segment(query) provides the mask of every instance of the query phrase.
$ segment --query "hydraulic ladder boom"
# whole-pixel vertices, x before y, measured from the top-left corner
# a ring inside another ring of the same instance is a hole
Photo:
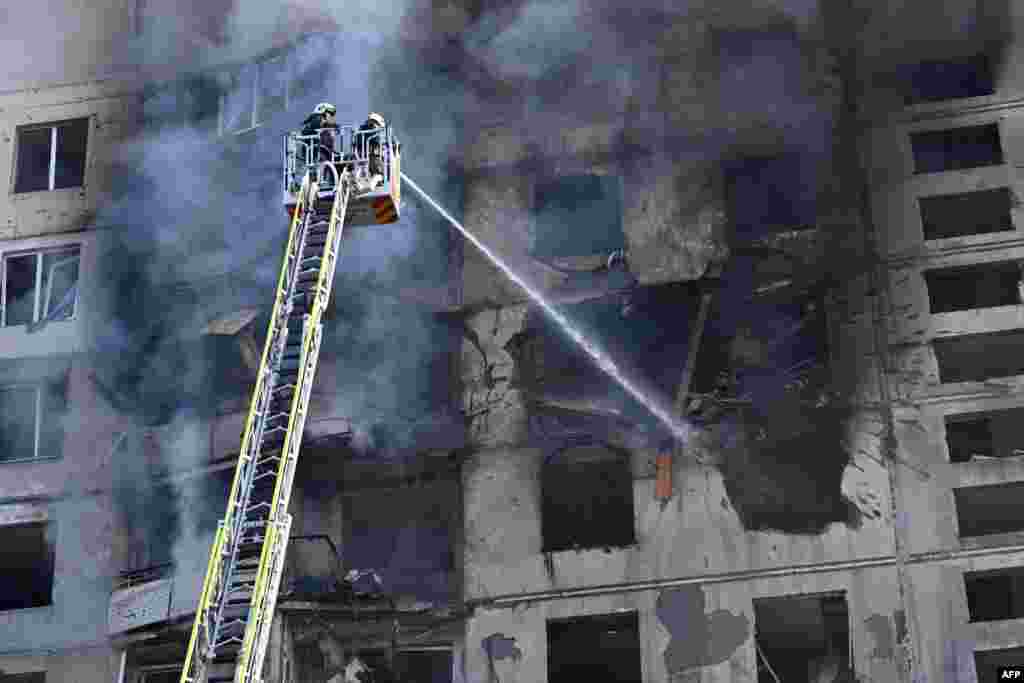
[[[341,175],[331,202],[325,202],[309,173],[303,180],[278,281],[276,297],[224,519],[217,528],[186,654],[180,683],[259,683],[281,576],[291,521],[287,510],[319,353],[322,330],[321,316],[329,300],[352,182],[348,172]]]

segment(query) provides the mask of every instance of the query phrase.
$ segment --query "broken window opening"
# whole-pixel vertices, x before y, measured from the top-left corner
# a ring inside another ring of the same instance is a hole
[[[997,123],[951,129],[914,133],[910,135],[915,171],[918,174],[960,170],[979,167],[1000,165],[1004,163],[1001,146],[999,128]]]
[[[844,594],[826,594],[777,597],[753,600],[755,619],[755,641],[760,652],[757,668],[757,683],[776,683],[775,675],[780,681],[797,681],[818,680],[819,672],[832,671],[852,676],[848,609]]]
[[[89,125],[88,117],[61,122],[18,127],[17,132],[15,193],[23,193],[82,187],[84,183],[86,160],[86,149]]]
[[[377,487],[364,490],[356,489],[342,499],[343,515],[343,558],[346,571],[373,571],[355,587],[357,592],[411,595],[419,599],[445,604],[455,597],[456,583],[454,573],[454,529],[457,522],[457,482],[440,480],[418,487],[401,489],[403,504],[395,507],[387,491]],[[380,578],[379,586],[373,573]]]
[[[928,102],[985,96],[994,94],[994,83],[991,59],[985,54],[977,54],[962,58],[939,61],[927,61],[904,67],[898,70],[898,76],[903,83],[905,104],[910,105]]]
[[[54,574],[55,525],[51,523],[32,523],[0,526],[0,547],[5,548],[0,560],[0,584],[4,588],[0,593],[0,611],[24,609],[52,605]]]
[[[970,622],[997,621],[1024,617],[1024,567],[990,571],[964,572],[964,583]]]
[[[60,458],[62,454],[64,437],[63,417],[67,407],[68,377],[66,373],[52,380],[36,383],[0,384],[0,463]]]
[[[993,458],[994,448],[990,415],[964,416],[946,417],[946,438],[950,461],[956,463],[967,462],[974,458]]]
[[[578,681],[614,681],[618,683],[640,683],[642,679],[641,651],[639,637],[638,616],[636,612],[587,616],[548,620],[546,624],[548,655],[548,682],[553,683],[574,683]]]
[[[1016,305],[1021,303],[1018,287],[1022,278],[1021,266],[1016,260],[928,270],[924,271],[930,304],[931,313],[936,314],[967,310]]]
[[[968,382],[980,382],[985,380],[1024,374],[1024,356],[1018,352],[1024,342],[1024,330],[1011,330],[1012,331],[976,334],[933,340],[932,344],[938,367],[940,382],[945,383]]]
[[[925,240],[933,240],[1015,230],[1011,212],[1014,202],[1014,197],[1010,188],[999,188],[947,195],[923,197],[918,200]]]
[[[743,242],[763,238],[770,234],[786,231],[812,229],[817,222],[817,184],[812,163],[802,155],[790,153],[776,156],[745,158],[725,164],[726,189],[729,209],[737,240]]]
[[[953,491],[960,537],[962,538],[1024,531],[1024,482],[955,488]]]
[[[946,437],[951,462],[958,463],[967,462],[973,459],[1001,458],[1024,455],[1024,450],[1021,446],[1024,435],[1024,408],[1012,408],[981,413],[973,413],[950,415],[945,417]]]
[[[1024,646],[1012,648],[975,651],[974,656],[975,667],[978,683],[998,682],[998,667],[1013,666],[1019,667],[1024,666]]]
[[[530,255],[542,260],[608,253],[625,248],[625,239],[622,227],[622,189],[620,176],[611,175],[579,174],[540,182],[535,186],[534,203],[534,222]]]
[[[573,550],[628,547],[636,543],[634,515],[633,479],[629,456],[602,445],[589,445],[569,448],[548,456],[542,466],[541,477],[542,508],[541,513],[543,545],[542,551],[546,553]]]
[[[3,284],[0,299],[0,326],[34,325],[43,322],[67,321],[74,318],[78,301],[80,256],[80,246],[73,246],[32,252],[5,255],[3,261]]]

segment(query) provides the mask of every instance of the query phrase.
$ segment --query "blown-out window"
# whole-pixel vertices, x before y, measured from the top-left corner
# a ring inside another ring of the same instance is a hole
[[[923,197],[918,200],[925,240],[944,239],[969,235],[1011,231],[1014,227],[1011,211],[1015,199],[1009,187],[999,188],[947,195]]]
[[[0,557],[0,604],[0,611],[46,606],[52,604],[54,569],[54,525],[45,523],[31,523],[0,527],[0,546],[4,549]]]
[[[89,118],[82,118],[60,122],[22,126],[17,129],[15,193],[23,193],[80,187],[84,185]]]
[[[541,482],[542,496],[542,528],[544,552],[555,552],[563,550],[629,546],[635,543],[633,480],[628,456],[601,445],[592,445],[569,448],[548,456],[542,466]]]
[[[641,647],[639,638],[638,615],[634,612],[616,614],[584,616],[565,619],[549,620],[546,625],[548,652],[548,680],[552,683],[568,683],[578,681],[615,681],[619,683],[639,683],[642,679]]]

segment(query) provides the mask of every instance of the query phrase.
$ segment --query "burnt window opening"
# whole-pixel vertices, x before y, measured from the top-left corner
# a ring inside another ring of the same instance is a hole
[[[548,456],[542,466],[541,476],[543,553],[576,549],[628,547],[636,543],[635,531],[632,471],[629,456],[604,446],[596,445],[573,447]]]
[[[0,325],[7,327],[70,320],[75,316],[78,298],[80,267],[80,246],[74,246],[5,255],[2,262],[3,280],[0,295]]]
[[[642,683],[642,669],[638,619],[637,612],[547,620],[546,627],[548,655],[548,682],[553,683],[573,683],[580,681],[627,683]]]
[[[958,463],[967,462],[976,457],[987,458],[994,457],[994,447],[990,416],[982,415],[946,417],[946,439],[951,462]]]
[[[980,413],[973,413],[950,415],[945,418],[946,428],[946,437],[951,463],[969,462],[973,458],[999,458],[1024,455],[1024,449],[1021,445],[1024,434],[1024,408],[1013,408]]]
[[[918,174],[960,170],[979,167],[1000,165],[1004,163],[1000,139],[999,128],[997,123],[944,130],[921,132],[910,135],[915,170]]]
[[[702,334],[691,393],[708,394],[722,391],[722,376],[733,374],[731,392],[736,395],[755,393],[761,396],[772,395],[814,370],[828,365],[830,351],[826,310],[823,297],[817,295],[796,297],[790,301],[762,302],[739,294],[746,291],[740,284],[726,283],[727,290],[718,296]]]
[[[991,58],[985,54],[977,54],[957,59],[922,62],[900,69],[898,75],[903,84],[905,104],[909,105],[928,102],[985,96],[994,94],[994,84]]]
[[[411,595],[418,599],[444,603],[455,598],[456,583],[455,576],[454,530],[458,522],[456,481],[448,479],[399,488],[394,482],[391,486],[378,484],[362,488],[355,484],[342,500],[343,510],[342,547],[346,550],[343,556],[344,570],[373,570],[380,579],[380,586],[369,577],[355,588],[372,593],[378,591],[392,595]],[[392,497],[397,494],[401,495],[403,505],[395,506]]]
[[[999,683],[999,667],[1013,666],[1024,667],[1024,647],[975,651],[974,656],[975,667],[978,683]]]
[[[963,236],[1001,232],[1015,230],[1011,212],[1014,202],[1013,194],[1009,188],[994,189],[920,198],[919,205],[925,240],[944,239]]]
[[[84,185],[89,118],[82,118],[62,122],[22,126],[17,129],[15,187],[14,193],[23,193],[81,187]]]
[[[30,673],[10,674],[0,673],[0,683],[46,683],[46,676],[45,672],[28,672]]]
[[[757,656],[757,683],[818,680],[817,674],[827,669],[848,675],[853,675],[849,644],[849,615],[844,594],[829,594],[755,599],[753,603],[755,616],[755,637],[759,652]]]
[[[60,458],[62,454],[65,431],[63,418],[67,410],[68,374],[64,373],[46,381],[27,383],[0,384],[0,463]]]
[[[613,175],[580,174],[560,177],[556,179],[541,181],[535,186],[531,255],[541,260],[609,253],[625,247],[625,239],[622,227],[622,195],[621,178]]]
[[[968,310],[1021,304],[1018,288],[1022,276],[1021,265],[1016,260],[939,269],[925,270],[924,275],[929,297],[931,313],[936,314]]]
[[[55,525],[51,523],[33,523],[4,526],[0,527],[0,545],[4,550],[0,559],[0,584],[4,587],[0,593],[0,611],[24,609],[52,605],[54,574]]]
[[[1024,329],[1002,332],[967,335],[950,338],[933,340],[932,344],[937,362],[940,381],[946,383],[981,381],[1024,374],[1024,356],[1019,351],[1024,343]]]
[[[970,572],[964,572],[964,582],[970,622],[980,622],[1024,618],[1024,567],[1003,570]]]
[[[960,537],[964,538],[1024,531],[1024,483],[1009,483],[958,488],[953,491]]]
[[[727,200],[737,240],[742,242],[762,238],[773,233],[814,228],[817,218],[817,185],[813,165],[804,155],[786,154],[777,156],[745,158],[725,164]]]

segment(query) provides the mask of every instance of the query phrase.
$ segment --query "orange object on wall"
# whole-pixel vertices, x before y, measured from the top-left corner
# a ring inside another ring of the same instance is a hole
[[[672,474],[672,457],[671,453],[662,453],[657,455],[656,462],[656,474],[655,497],[660,500],[666,500],[671,498],[673,493]]]

